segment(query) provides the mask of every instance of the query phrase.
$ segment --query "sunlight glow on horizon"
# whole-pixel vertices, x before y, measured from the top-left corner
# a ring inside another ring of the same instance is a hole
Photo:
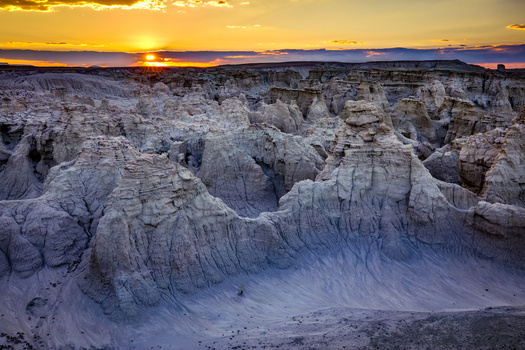
[[[287,55],[286,51],[324,50],[330,52],[364,48],[368,53],[364,59],[380,59],[386,50],[408,49],[437,50],[471,50],[488,48],[506,55],[507,46],[525,44],[525,27],[522,16],[525,11],[525,3],[514,0],[487,1],[471,0],[413,1],[413,0],[353,2],[346,0],[326,0],[330,6],[321,1],[305,0],[297,1],[281,0],[66,0],[2,0],[0,4],[0,50],[88,51],[136,54],[127,60],[105,62],[103,53],[99,62],[109,65],[208,66],[239,62],[244,55],[247,60],[258,58],[248,52],[267,52],[272,56]],[[172,55],[180,58],[165,60],[160,52],[202,52],[202,58]],[[212,59],[213,52],[235,52],[228,57],[217,55]],[[311,55],[297,53],[298,59],[312,59]],[[66,59],[68,65],[85,63]],[[402,59],[402,54],[396,54],[395,58]],[[54,56],[50,64],[57,64]],[[477,62],[495,62],[481,59]],[[335,57],[329,53],[324,57]],[[320,54],[316,59],[323,59]]]
[[[188,67],[207,68],[212,67],[218,65],[211,62],[192,62],[174,61],[167,59],[162,60],[164,61],[153,61],[139,62],[134,66],[157,67]]]

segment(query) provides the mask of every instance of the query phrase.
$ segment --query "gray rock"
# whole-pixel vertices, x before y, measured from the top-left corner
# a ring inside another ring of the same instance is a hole
[[[445,182],[462,185],[462,180],[459,173],[459,154],[448,145],[431,154],[430,156],[423,161],[423,165],[427,168],[434,177]]]
[[[485,175],[485,186],[483,193],[488,201],[493,203],[497,202],[507,204],[525,207],[525,110],[515,119],[515,123],[508,129],[505,135],[505,141],[501,147],[500,151],[497,155],[491,168]]]
[[[465,187],[474,192],[479,194],[484,186],[486,173],[492,166],[499,153],[505,138],[505,131],[499,128],[483,133],[479,133],[469,137],[462,147],[459,156],[459,175]]]
[[[523,116],[510,126],[510,114],[515,113],[523,85],[518,75],[494,72],[457,63],[382,63],[344,66],[333,64],[293,67],[220,67],[203,70],[168,70],[155,77],[155,86],[134,70],[98,70],[84,74],[54,74],[3,70],[0,76],[1,109],[0,122],[0,299],[3,305],[0,329],[33,331],[50,348],[131,348],[148,342],[130,344],[136,328],[156,338],[161,330],[185,333],[216,337],[217,326],[269,309],[274,315],[348,303],[368,308],[449,308],[451,301],[468,300],[460,306],[473,308],[501,302],[518,303],[521,297],[511,296],[519,287],[525,265],[523,231]],[[485,190],[479,195],[457,185],[457,154],[463,161],[463,174]],[[490,281],[499,294],[478,296]],[[490,168],[481,179],[475,169],[481,160]],[[240,297],[235,286],[247,283],[246,293]],[[505,134],[505,141],[496,153],[497,136]],[[271,288],[275,280],[287,282]],[[52,322],[51,315],[65,322]]]
[[[278,100],[273,104],[267,105],[265,104],[261,105],[257,113],[252,113],[250,119],[251,123],[266,123],[274,126],[283,132],[287,133],[298,134],[305,126],[305,120],[297,105],[293,104],[287,104],[280,101],[282,100]]]
[[[395,131],[410,139],[418,141],[427,142],[433,144],[437,144],[438,140],[434,125],[431,120],[426,111],[426,108],[424,103],[414,98],[400,99],[395,109],[391,116],[394,128]]]

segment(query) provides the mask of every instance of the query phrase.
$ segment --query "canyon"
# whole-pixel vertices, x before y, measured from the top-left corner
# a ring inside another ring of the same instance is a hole
[[[455,61],[407,61],[403,62],[339,63],[300,62],[200,68],[3,68],[0,74],[0,348],[69,349],[244,349],[253,348],[316,349],[421,348],[430,343],[432,349],[525,347],[525,73],[519,70],[492,70]]]

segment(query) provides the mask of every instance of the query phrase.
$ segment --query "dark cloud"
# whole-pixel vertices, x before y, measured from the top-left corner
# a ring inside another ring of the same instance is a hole
[[[506,27],[512,29],[525,30],[525,24],[511,24],[513,25],[509,25]]]
[[[326,49],[304,50],[297,49],[262,51],[195,51],[177,52],[165,51],[155,52],[156,56],[170,62],[187,62],[221,64],[254,63],[293,61],[328,61],[351,62],[408,60],[452,60],[457,59],[469,63],[525,63],[525,44],[521,45],[507,45],[464,47],[449,47],[433,49],[415,49],[399,48],[377,49],[355,49],[333,50]],[[0,61],[13,60],[23,60],[44,61],[52,63],[62,63],[66,65],[78,65],[88,66],[92,65],[107,66],[130,66],[142,60],[143,53],[94,52],[90,51],[43,51],[21,50],[0,50]]]
[[[86,6],[98,9],[112,8],[133,9],[164,10],[167,6],[169,0],[0,0],[0,10],[19,11],[37,11],[46,12],[50,11],[57,6],[68,6],[72,7],[81,6]],[[170,3],[181,7],[190,6],[194,7],[199,6],[232,7],[226,0],[210,0],[205,2],[202,0],[173,0],[169,2]]]
[[[127,6],[127,7],[135,5],[141,1],[139,0],[93,0],[89,1],[75,0],[49,0],[45,1],[37,0],[0,0],[0,9],[34,11],[48,11],[55,6],[86,6],[86,5],[94,7],[109,6]],[[164,1],[160,1],[157,3],[164,3]]]
[[[0,50],[0,60],[11,60],[42,61],[53,63],[61,63],[65,65],[78,66],[88,66],[92,65],[107,66],[130,66],[139,60],[137,54],[114,52],[77,51],[47,51],[25,50]]]

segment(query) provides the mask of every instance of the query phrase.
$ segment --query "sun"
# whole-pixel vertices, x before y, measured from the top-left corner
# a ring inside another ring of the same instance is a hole
[[[156,57],[154,55],[150,54],[149,53],[146,57],[146,59],[150,61],[155,60]]]

